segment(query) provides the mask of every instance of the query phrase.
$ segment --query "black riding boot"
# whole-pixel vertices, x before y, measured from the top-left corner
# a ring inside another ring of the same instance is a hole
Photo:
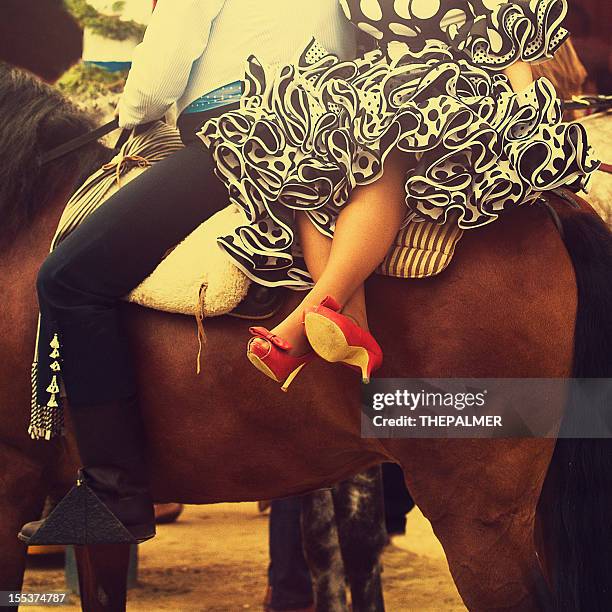
[[[127,542],[130,538],[139,543],[155,536],[155,520],[153,503],[150,494],[145,452],[145,440],[142,422],[136,398],[125,399],[97,405],[70,407],[77,445],[84,466],[78,470],[77,483],[45,519],[26,523],[17,536],[25,543],[40,544],[74,544]]]

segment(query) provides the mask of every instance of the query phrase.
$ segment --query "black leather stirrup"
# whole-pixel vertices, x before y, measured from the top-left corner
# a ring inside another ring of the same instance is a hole
[[[29,545],[39,545],[66,544],[79,545],[128,543],[136,544],[155,536],[155,525],[146,523],[132,526],[125,526],[110,509],[108,505],[104,504],[92,489],[82,478],[80,470],[77,482],[46,518],[25,524],[17,536],[21,541]]]
[[[45,519],[26,523],[18,535],[20,540],[30,545],[43,544],[84,544],[139,543],[155,536],[155,519],[153,501],[150,495],[145,450],[145,438],[137,401],[133,398],[89,406],[69,407],[79,452],[84,466],[78,470],[77,482]]]

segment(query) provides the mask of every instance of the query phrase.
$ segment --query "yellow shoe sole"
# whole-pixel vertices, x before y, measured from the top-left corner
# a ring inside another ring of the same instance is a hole
[[[362,375],[362,381],[367,384],[370,380],[367,371],[369,360],[369,354],[365,348],[350,345],[347,341],[341,328],[334,322],[323,315],[314,312],[310,312],[305,315],[304,323],[306,335],[314,351],[321,357],[330,363],[341,362],[360,368]]]

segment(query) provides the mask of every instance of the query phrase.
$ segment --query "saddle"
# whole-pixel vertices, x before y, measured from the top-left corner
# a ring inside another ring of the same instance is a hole
[[[234,264],[232,259],[216,244],[216,237],[230,232],[245,220],[242,210],[234,205],[229,205],[202,224],[181,242],[169,251],[151,275],[123,299],[156,310],[195,316],[200,324],[204,318],[226,315],[252,319],[264,319],[276,313],[282,304],[284,291],[255,284]],[[90,214],[119,189],[151,166],[184,146],[176,129],[158,120],[141,133],[134,132],[123,144],[115,157],[88,177],[67,203],[52,244],[52,249],[68,235]],[[389,276],[407,278],[421,278],[438,274],[448,266],[463,232],[453,221],[442,225],[428,222],[412,222],[400,231],[386,258],[375,272]]]

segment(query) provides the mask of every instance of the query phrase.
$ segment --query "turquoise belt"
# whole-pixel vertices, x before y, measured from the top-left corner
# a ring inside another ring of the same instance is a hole
[[[204,112],[240,101],[243,89],[243,81],[236,81],[218,88],[200,97],[189,104],[182,112],[189,113]]]

